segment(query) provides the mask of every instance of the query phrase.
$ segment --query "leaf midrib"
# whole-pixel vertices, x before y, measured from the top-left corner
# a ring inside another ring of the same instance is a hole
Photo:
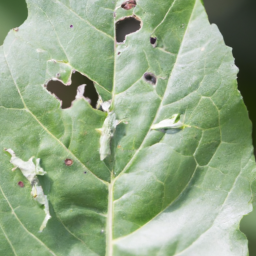
[[[169,82],[171,78],[177,64],[179,56],[183,46],[184,40],[187,34],[188,29],[192,16],[193,16],[197,0],[195,0],[187,26],[178,51],[173,68],[169,76],[166,88],[161,101],[158,108],[156,112],[155,118],[153,119],[152,123],[149,127],[148,131],[145,136],[141,143],[140,147],[138,148],[133,156],[120,173],[117,175],[113,181],[113,187],[115,182],[120,176],[124,174],[127,169],[132,165],[134,160],[140,151],[143,147],[147,137],[151,129],[150,128],[155,122],[157,120],[159,112],[161,109],[163,105],[163,100],[165,96]],[[155,218],[159,215],[174,202],[175,202],[180,195],[178,195],[166,208],[162,210],[155,216],[154,217],[139,228],[140,229],[146,225]],[[158,24],[154,31],[161,25],[166,18],[169,12],[171,11],[177,0],[174,0],[171,6],[168,10],[162,21]],[[195,174],[196,170],[196,167],[191,178],[183,190],[183,191],[187,188]],[[125,237],[129,236],[130,234],[127,235],[113,240],[113,237],[111,242],[113,245],[113,241],[116,241],[124,238]],[[135,233],[138,229],[136,229],[136,230],[131,233]],[[112,211],[114,208],[114,206],[112,206]],[[107,255],[110,256],[112,255]]]
[[[153,120],[146,134],[143,139],[139,148],[138,148],[133,156],[123,169],[115,178],[116,181],[132,164],[134,159],[135,159],[139,152],[143,147],[145,143],[146,138],[147,138],[150,131],[151,131],[150,127],[154,124],[158,117],[159,112],[164,105],[163,104],[163,100],[165,96],[166,92],[166,89],[165,91],[162,98],[162,99],[156,112],[155,118]],[[175,64],[174,62],[173,68],[169,76],[166,88],[167,89],[169,82],[170,78],[171,78],[177,64],[179,55],[181,51],[187,32],[188,27],[190,22],[195,8],[196,2],[198,0],[195,0],[193,8],[191,12],[190,18],[183,37],[181,41],[180,47],[177,54],[176,55]],[[172,7],[173,7],[177,0],[174,0],[174,1],[171,6]],[[172,8],[169,8],[168,13],[170,12]],[[164,18],[165,20],[166,16],[166,14]],[[160,25],[162,22],[161,20]],[[157,28],[159,25],[156,27]]]

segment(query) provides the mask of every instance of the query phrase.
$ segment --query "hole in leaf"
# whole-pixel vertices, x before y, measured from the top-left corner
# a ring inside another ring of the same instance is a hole
[[[155,37],[150,37],[150,42],[153,47],[156,47],[157,43],[157,38]]]
[[[124,42],[126,35],[133,33],[141,29],[141,21],[135,17],[128,17],[117,21],[116,26],[116,39],[117,43],[121,43]]]
[[[153,85],[155,85],[157,81],[157,79],[155,75],[151,73],[148,73],[148,72],[144,74],[144,79],[149,83]]]
[[[48,91],[55,95],[62,103],[61,108],[64,109],[71,107],[72,103],[75,99],[77,94],[77,89],[80,85],[85,84],[86,84],[84,94],[83,94],[85,98],[87,98],[93,108],[96,108],[96,106],[98,99],[98,94],[96,90],[92,81],[78,72],[76,72],[72,74],[72,84],[69,86],[64,85],[63,83],[59,81],[55,81],[51,80],[47,85],[46,87]]]
[[[135,7],[137,3],[136,2],[135,0],[128,0],[130,1],[125,1],[121,6],[123,9],[128,10],[129,10]]]

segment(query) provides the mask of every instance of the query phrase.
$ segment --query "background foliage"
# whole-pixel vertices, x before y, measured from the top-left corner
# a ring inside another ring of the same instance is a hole
[[[254,125],[253,134],[254,146],[256,146],[256,103],[255,99],[256,91],[256,40],[256,4],[255,0],[204,0],[210,21],[217,24],[224,37],[226,44],[230,46],[234,49],[233,52],[236,60],[236,64],[240,70],[238,77],[239,88],[243,96],[249,112],[250,117]],[[10,29],[18,26],[23,23],[27,16],[27,10],[25,0],[0,0],[0,45]],[[244,218],[241,224],[242,231],[245,232],[249,240],[249,244],[250,256],[256,255],[256,209],[254,212]]]

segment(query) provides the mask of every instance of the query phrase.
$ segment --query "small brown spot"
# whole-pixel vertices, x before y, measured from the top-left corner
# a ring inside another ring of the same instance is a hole
[[[118,145],[117,148],[120,149],[122,148],[121,145]]]
[[[86,170],[84,173],[85,174],[87,174]]]
[[[129,10],[135,7],[136,5],[136,1],[134,0],[128,0],[130,1],[125,1],[121,6],[123,9],[128,10]]]
[[[118,52],[118,55],[122,54],[120,53],[122,52]]]
[[[16,33],[17,32],[19,31],[19,28],[17,27],[13,29]]]
[[[71,159],[67,159],[66,158],[65,163],[67,166],[71,166],[73,164],[73,160]]]
[[[20,182],[19,180],[18,185],[23,188],[24,186],[24,184],[21,180]]]

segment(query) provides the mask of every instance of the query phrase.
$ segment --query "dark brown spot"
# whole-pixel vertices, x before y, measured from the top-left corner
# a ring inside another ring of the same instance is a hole
[[[73,160],[71,159],[67,159],[66,158],[65,163],[67,166],[71,166],[73,164]]]
[[[21,180],[20,182],[19,180],[18,185],[23,188],[24,186],[24,184]]]
[[[121,6],[123,9],[128,10],[129,10],[135,7],[136,5],[136,1],[134,0],[128,0],[130,1],[125,1]]]
[[[152,73],[146,72],[144,75],[144,79],[149,83],[153,85],[155,85],[157,81],[156,76]]]
[[[70,25],[70,28],[73,28],[73,25]]]
[[[122,52],[118,52],[118,55],[122,54],[120,53]]]
[[[86,170],[84,173],[85,174],[87,174]]]

